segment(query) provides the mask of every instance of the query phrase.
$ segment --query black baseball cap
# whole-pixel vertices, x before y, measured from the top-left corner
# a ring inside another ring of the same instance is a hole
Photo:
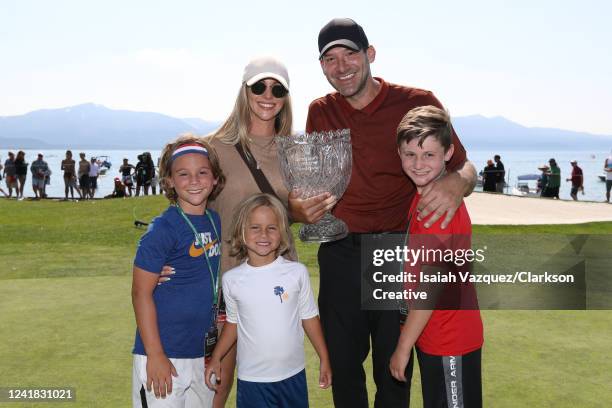
[[[326,24],[320,31],[318,38],[319,58],[322,58],[325,53],[330,49],[337,46],[342,46],[357,51],[368,48],[369,44],[367,37],[362,27],[353,20],[348,18],[335,18]]]

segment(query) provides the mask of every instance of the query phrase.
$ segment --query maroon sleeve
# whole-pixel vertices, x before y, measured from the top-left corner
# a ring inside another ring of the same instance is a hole
[[[316,110],[317,112],[316,101],[313,101],[309,106],[308,113],[306,121],[306,127],[305,129],[306,133],[309,133],[316,129],[314,122],[317,115]]]

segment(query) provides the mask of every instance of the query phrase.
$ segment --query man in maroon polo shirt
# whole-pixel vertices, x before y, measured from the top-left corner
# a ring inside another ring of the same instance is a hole
[[[350,183],[340,202],[328,193],[303,201],[293,191],[288,198],[292,220],[310,223],[316,222],[333,207],[333,214],[347,223],[350,233],[347,238],[335,242],[322,244],[319,250],[320,280],[319,304],[320,313],[333,371],[333,398],[336,407],[359,408],[369,406],[363,364],[372,345],[374,379],[377,387],[375,407],[407,407],[409,403],[409,383],[395,381],[387,368],[399,336],[399,312],[360,310],[360,233],[405,232],[407,227],[407,214],[416,189],[402,170],[396,143],[396,129],[403,115],[414,107],[429,105],[443,107],[430,91],[391,84],[371,75],[370,64],[375,61],[376,52],[360,26],[352,20],[342,18],[332,20],[320,30],[318,41],[321,67],[328,81],[337,91],[311,102],[306,127],[307,132],[349,128],[351,132],[353,167]],[[446,227],[465,196],[472,192],[476,179],[475,167],[466,160],[465,150],[453,130],[454,154],[447,165],[448,173],[425,190],[419,203],[419,220],[434,212],[424,226],[428,227],[441,217],[445,217],[441,227]]]

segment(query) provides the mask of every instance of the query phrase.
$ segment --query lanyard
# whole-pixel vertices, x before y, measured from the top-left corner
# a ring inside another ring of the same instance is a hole
[[[177,202],[176,207],[180,214],[189,226],[193,232],[196,240],[199,245],[200,245],[204,252],[206,263],[207,263],[210,275],[213,294],[213,306],[215,309],[218,304],[218,293],[219,273],[220,263],[218,263],[217,268],[216,274],[214,274],[212,268],[207,252],[206,248],[202,240],[201,236],[198,232],[182,209]],[[217,239],[217,243],[219,243],[219,235],[217,231],[216,227],[208,209],[206,209],[205,213],[212,226]]]

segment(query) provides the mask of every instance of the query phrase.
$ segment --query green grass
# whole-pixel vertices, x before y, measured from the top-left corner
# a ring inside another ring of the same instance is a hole
[[[0,386],[70,386],[76,388],[77,402],[69,406],[88,407],[125,407],[130,405],[131,365],[131,349],[135,327],[130,297],[131,265],[137,241],[144,230],[133,228],[134,217],[147,221],[164,209],[167,203],[160,197],[120,200],[103,200],[92,202],[21,202],[0,200],[0,258],[3,269],[0,276]],[[502,407],[597,407],[612,397],[607,359],[612,343],[612,311],[482,311],[485,328],[485,345],[483,351],[483,379],[485,406]],[[474,234],[612,234],[612,223],[591,223],[582,225],[548,226],[474,226]],[[331,407],[331,392],[316,389],[318,362],[308,344],[307,357],[311,407]],[[309,266],[314,289],[318,288],[317,246],[298,243],[300,259]],[[421,407],[418,372],[414,370],[412,407]],[[371,399],[374,394],[370,365],[366,364]],[[40,404],[0,403],[8,407],[45,406]]]

